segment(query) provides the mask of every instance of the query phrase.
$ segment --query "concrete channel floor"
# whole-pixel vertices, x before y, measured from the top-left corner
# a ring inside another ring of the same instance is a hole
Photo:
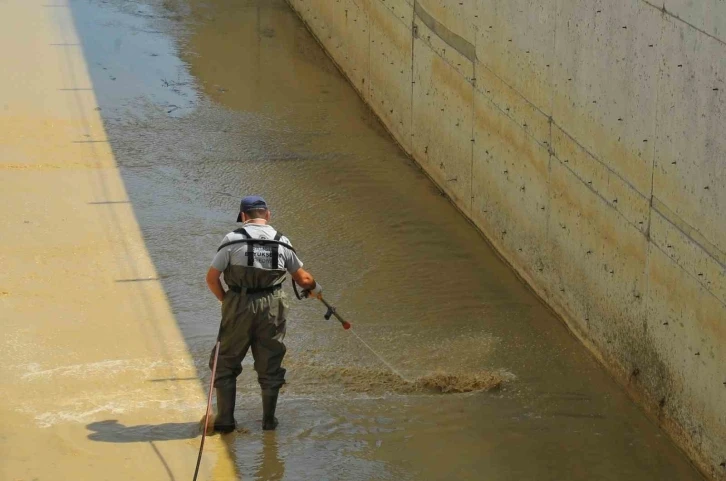
[[[205,290],[203,275],[221,237],[232,228],[240,194],[262,193],[273,206],[274,224],[293,240],[308,268],[323,282],[328,296],[353,320],[355,332],[410,381],[437,371],[458,379],[468,374],[497,375],[506,380],[498,391],[462,394],[414,393],[356,338],[323,318],[319,305],[294,301],[288,332],[288,381],[279,406],[281,425],[277,433],[261,433],[258,388],[248,359],[241,377],[236,415],[241,432],[209,440],[202,479],[489,480],[702,480],[683,454],[629,399],[548,310],[521,283],[428,180],[395,145],[282,0],[71,0],[40,2],[10,1],[2,5],[0,34],[8,68],[0,98],[3,225],[1,304],[3,336],[1,389],[3,393],[0,480],[110,479],[191,479],[198,443],[196,423],[204,408],[208,353],[217,331],[218,304]]]

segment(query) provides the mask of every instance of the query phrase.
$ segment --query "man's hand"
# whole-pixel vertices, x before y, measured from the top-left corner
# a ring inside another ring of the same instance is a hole
[[[322,288],[307,271],[301,268],[292,274],[293,280],[303,289],[302,293],[304,297],[320,299],[322,298]]]
[[[225,294],[220,278],[221,272],[213,267],[210,267],[207,273],[206,278],[206,282],[210,291],[215,295],[220,302],[223,302]]]
[[[303,291],[306,298],[309,298],[322,299],[322,287],[319,283],[315,282],[315,286],[311,289],[306,289],[308,290]]]

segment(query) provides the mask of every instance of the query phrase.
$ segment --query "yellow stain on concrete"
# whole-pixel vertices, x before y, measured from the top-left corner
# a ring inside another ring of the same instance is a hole
[[[0,320],[3,334],[0,355],[0,391],[4,397],[0,411],[0,480],[53,479],[159,480],[192,478],[199,442],[197,422],[203,412],[207,398],[144,243],[103,126],[80,40],[75,33],[70,9],[57,1],[52,8],[35,1],[13,0],[3,3],[0,27],[4,72],[0,82],[0,196],[3,212],[0,221],[3,242],[0,251]],[[237,479],[227,451],[217,436],[207,442],[200,479]]]

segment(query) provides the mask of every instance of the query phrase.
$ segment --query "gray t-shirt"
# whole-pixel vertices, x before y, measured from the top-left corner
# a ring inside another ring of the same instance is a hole
[[[274,268],[272,261],[272,245],[251,244],[242,242],[230,245],[218,251],[212,262],[212,267],[222,272],[230,265],[248,266],[248,261],[247,253],[250,248],[254,251],[254,267],[269,269]],[[278,249],[278,265],[280,269],[286,269],[291,275],[304,265],[294,252],[281,244]],[[272,226],[259,224],[248,224],[243,226],[251,238],[273,240],[277,232]],[[225,236],[220,245],[245,238],[242,234],[231,232]],[[292,245],[287,237],[282,236],[279,241]]]

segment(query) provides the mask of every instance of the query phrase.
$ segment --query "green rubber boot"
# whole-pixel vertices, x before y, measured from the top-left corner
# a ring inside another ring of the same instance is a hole
[[[214,421],[214,431],[224,434],[232,432],[236,427],[236,422],[234,418],[234,412],[236,397],[236,388],[234,387],[216,388],[217,400],[217,414]]]
[[[278,396],[277,394],[272,395],[264,394],[262,395],[263,413],[263,430],[267,431],[271,430],[275,430],[278,424],[278,420],[275,416],[276,407]]]

